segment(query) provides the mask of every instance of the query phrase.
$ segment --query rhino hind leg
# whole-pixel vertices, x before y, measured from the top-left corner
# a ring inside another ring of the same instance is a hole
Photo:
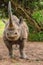
[[[24,59],[28,59],[27,55],[25,54],[24,49],[25,39],[20,45],[20,47],[19,48],[21,57],[20,58]]]

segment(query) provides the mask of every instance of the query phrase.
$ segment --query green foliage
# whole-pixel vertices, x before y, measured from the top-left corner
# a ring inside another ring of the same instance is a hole
[[[39,9],[43,9],[43,1],[42,0],[13,0],[17,4],[17,3],[20,4],[23,7],[30,10],[31,13],[33,13],[33,11],[38,9],[39,10]],[[3,13],[6,13],[3,15],[5,17],[5,16],[8,16],[8,10],[7,10],[8,2],[9,2],[9,0],[2,0],[2,1],[0,1],[0,8],[3,11]],[[16,11],[14,10],[14,12]],[[1,3],[3,3],[1,4]],[[1,13],[2,13],[2,12]]]
[[[2,20],[0,20],[0,36],[2,36],[4,28],[4,22],[3,24]]]
[[[29,41],[43,41],[43,31],[37,32],[34,27],[35,26],[30,26],[32,25],[28,23],[29,31],[30,31],[29,35],[28,39],[29,37]],[[41,11],[37,10],[39,11],[34,12],[32,16],[33,16],[33,17],[37,22],[38,23],[42,26],[40,27],[43,27],[43,10],[39,10]]]
[[[43,9],[43,1],[40,1],[38,4],[38,6],[40,10]]]
[[[38,32],[40,33],[36,32],[38,33],[30,33],[28,39],[29,37],[29,41],[43,41],[43,32]]]
[[[43,27],[43,10],[39,11],[34,12],[32,16],[33,16],[33,17],[37,22],[37,24],[38,22],[40,26]]]

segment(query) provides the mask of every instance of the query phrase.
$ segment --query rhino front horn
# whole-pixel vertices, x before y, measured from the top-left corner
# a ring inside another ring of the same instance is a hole
[[[13,26],[12,17],[11,5],[11,4],[10,0],[8,5],[8,9],[9,21],[9,26],[12,27]]]

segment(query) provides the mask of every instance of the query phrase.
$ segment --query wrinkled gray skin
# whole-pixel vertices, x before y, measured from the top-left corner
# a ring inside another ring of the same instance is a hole
[[[5,44],[7,47],[9,51],[9,54],[11,58],[13,57],[12,50],[13,50],[12,46],[15,44],[16,46],[18,43],[19,47],[21,58],[23,58],[27,59],[27,57],[24,51],[24,44],[27,43],[28,32],[28,28],[25,22],[24,22],[22,17],[19,18],[19,19],[14,15],[12,15],[11,8],[11,2],[9,2],[8,7],[9,20],[6,22],[3,20],[4,24],[5,22],[5,27],[3,37],[3,41],[4,39]]]

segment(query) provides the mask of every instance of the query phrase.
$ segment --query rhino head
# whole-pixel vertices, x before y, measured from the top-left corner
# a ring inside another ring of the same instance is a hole
[[[4,24],[5,22],[5,26],[4,35],[5,35],[7,39],[11,40],[15,40],[14,41],[19,39],[20,37],[20,32],[21,34],[19,24],[16,23],[19,23],[14,20],[13,21],[13,17],[11,9],[11,2],[9,0],[8,9],[9,21],[7,22],[6,23],[3,19]]]

